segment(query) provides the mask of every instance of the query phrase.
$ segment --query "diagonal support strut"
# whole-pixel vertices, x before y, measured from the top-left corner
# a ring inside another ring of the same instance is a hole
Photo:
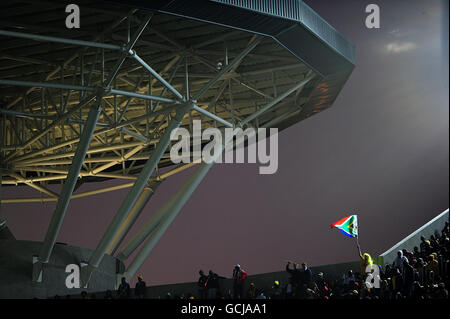
[[[38,257],[33,259],[33,271],[32,280],[39,283],[42,279],[42,265],[48,263],[51,254],[68,207],[69,202],[76,184],[78,176],[94,131],[101,111],[101,103],[102,97],[100,94],[96,99],[95,106],[90,110],[86,124],[84,127],[81,138],[76,151],[65,182],[60,195],[47,232],[46,236]]]
[[[178,109],[175,116],[167,127],[165,132],[161,138],[155,149],[151,154],[149,158],[135,182],[132,188],[127,195],[99,243],[89,259],[88,264],[81,269],[81,281],[83,286],[86,287],[94,270],[100,265],[104,255],[111,244],[115,236],[144,188],[155,169],[159,161],[165,152],[170,142],[170,136],[172,131],[178,128],[185,114],[191,110],[193,106],[192,103],[187,103]]]

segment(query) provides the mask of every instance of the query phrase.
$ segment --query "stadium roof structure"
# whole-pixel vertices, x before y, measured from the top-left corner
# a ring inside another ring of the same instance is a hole
[[[281,130],[324,110],[331,106],[354,68],[354,46],[301,0],[264,0],[78,1],[81,12],[81,29],[65,28],[65,5],[57,1],[5,1],[0,3],[0,153],[2,185],[28,185],[41,193],[40,197],[20,199],[1,199],[1,203],[56,201],[57,205],[41,251],[35,262],[33,280],[40,281],[43,265],[48,261],[70,199],[125,188],[131,189],[82,273],[86,284],[105,253],[113,254],[123,238],[161,181],[175,173],[195,165],[200,167],[173,198],[134,238],[130,249],[119,253],[119,258],[126,259],[142,242],[147,241],[125,274],[130,278],[143,261],[210,168],[210,163],[192,163],[174,167],[168,155],[169,135],[174,128],[183,127],[192,131],[192,120],[201,119],[203,128],[210,127],[275,127]],[[106,179],[125,180],[123,184],[82,193],[75,191],[81,183]],[[46,187],[50,183],[63,183],[59,195]],[[170,166],[170,170],[158,170]]]

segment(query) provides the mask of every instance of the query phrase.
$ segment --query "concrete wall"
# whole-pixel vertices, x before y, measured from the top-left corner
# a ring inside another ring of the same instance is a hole
[[[420,237],[423,236],[426,238],[428,238],[436,232],[440,233],[444,227],[445,223],[449,221],[449,211],[448,209],[424,225],[408,236],[402,240],[385,252],[381,254],[378,259],[378,263],[383,265],[390,264],[393,262],[397,255],[398,250],[405,249],[412,251],[415,245],[419,247],[420,243]]]
[[[0,298],[45,298],[52,297],[56,295],[64,296],[68,294],[80,294],[82,290],[92,292],[110,289],[114,289],[116,277],[116,260],[113,256],[106,255],[98,269],[93,275],[88,289],[70,289],[66,288],[65,281],[68,275],[64,270],[68,264],[75,264],[79,265],[81,261],[87,261],[93,251],[87,249],[59,244],[55,245],[49,264],[44,266],[43,279],[42,283],[34,283],[31,281],[32,269],[32,256],[38,254],[42,243],[38,242],[11,240],[0,240]]]
[[[11,231],[9,229],[7,225],[6,226],[6,222],[0,215],[0,240],[6,239],[10,240],[14,240],[15,238]]]

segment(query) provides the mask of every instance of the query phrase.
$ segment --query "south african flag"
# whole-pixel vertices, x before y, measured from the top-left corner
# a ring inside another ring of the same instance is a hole
[[[337,221],[331,225],[331,228],[335,227],[339,229],[343,234],[349,237],[357,237],[358,235],[357,215],[352,215],[341,219]]]

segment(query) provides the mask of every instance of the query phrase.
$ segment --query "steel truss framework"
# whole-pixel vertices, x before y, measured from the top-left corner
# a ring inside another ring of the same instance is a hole
[[[33,260],[33,281],[41,281],[44,265],[48,262],[70,200],[124,188],[131,188],[93,254],[82,269],[82,282],[86,285],[105,254],[116,254],[123,261],[141,246],[139,253],[126,269],[125,276],[131,279],[169,226],[212,165],[198,162],[175,167],[163,172],[161,168],[173,165],[168,157],[169,135],[172,130],[181,126],[192,132],[193,120],[202,119],[202,128],[213,127],[276,127],[281,122],[299,113],[321,76],[271,39],[264,36],[170,15],[133,9],[127,11],[116,5],[103,6],[79,3],[83,13],[81,30],[63,29],[63,7],[55,2],[29,1],[1,4],[0,39],[2,43],[0,54],[0,138],[2,185],[28,185],[41,193],[40,198],[1,198],[1,204],[53,201],[57,202],[41,251]],[[123,239],[161,182],[169,176],[196,165],[197,170],[176,193],[142,228],[121,252],[117,251]],[[88,181],[101,181],[106,179],[129,180],[125,183],[88,192],[74,192],[78,184]],[[50,183],[62,183],[62,189],[58,194],[48,188]]]

